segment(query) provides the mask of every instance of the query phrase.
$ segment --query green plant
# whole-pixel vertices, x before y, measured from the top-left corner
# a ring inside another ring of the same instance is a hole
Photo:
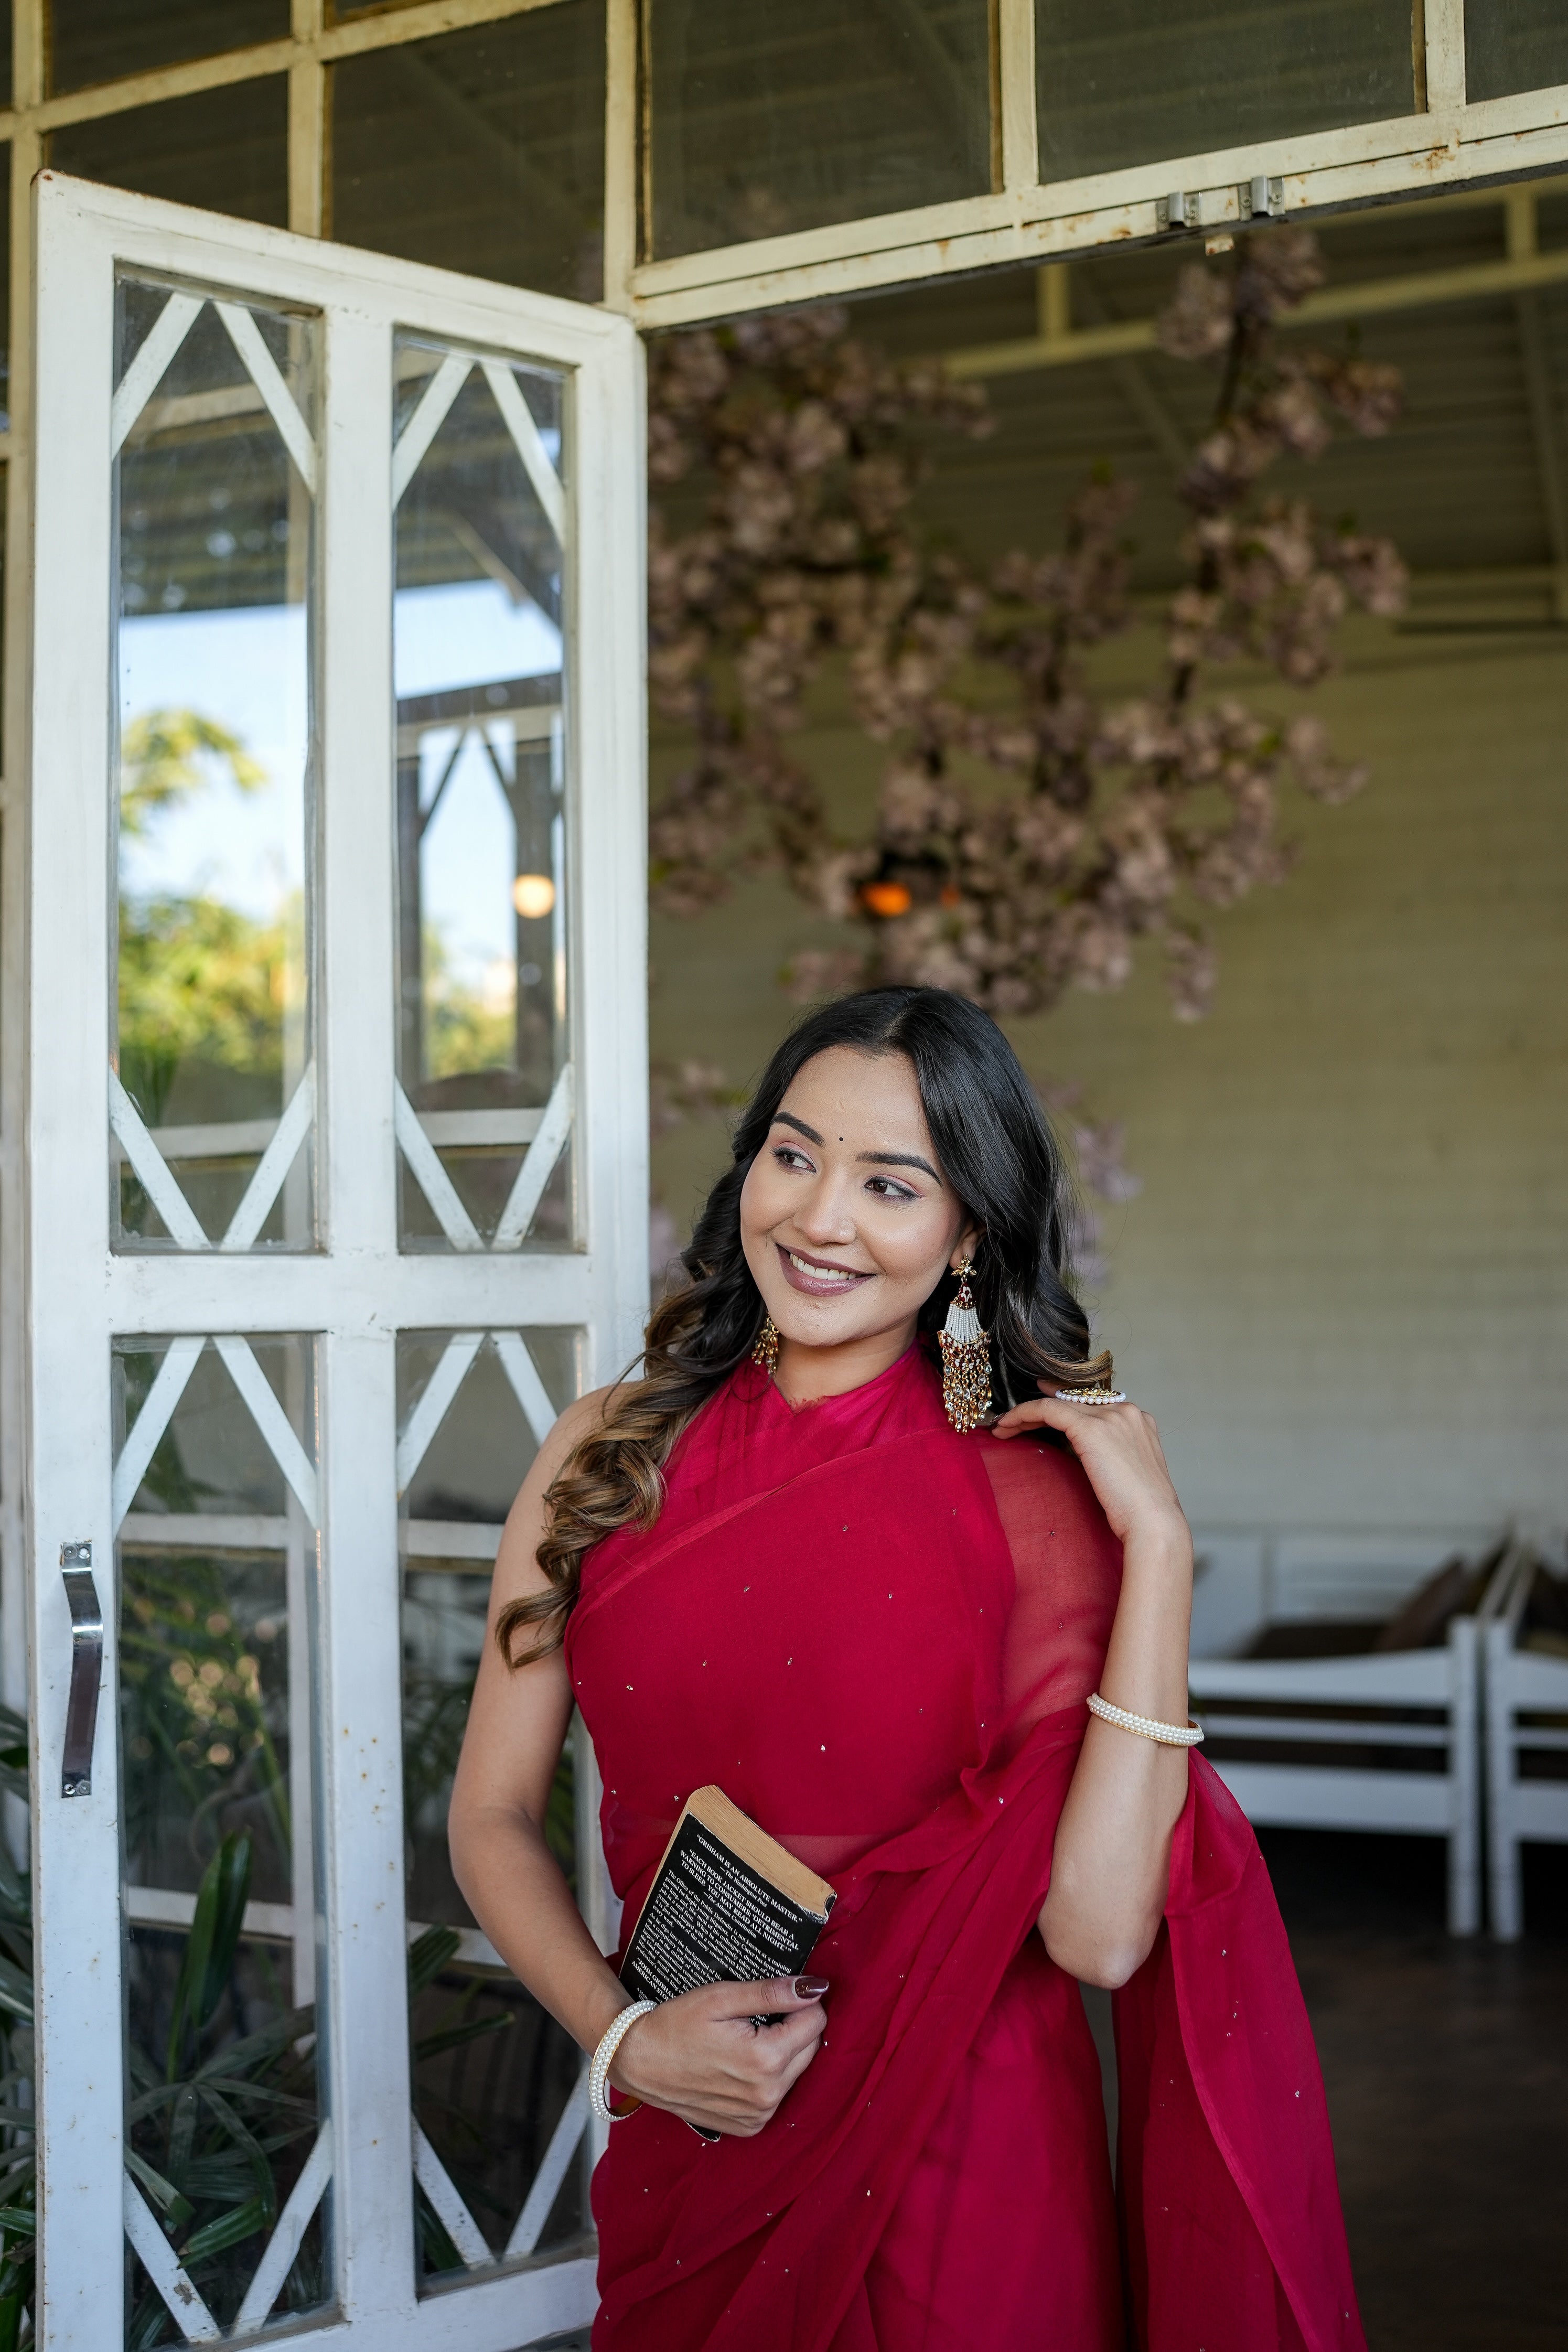
[[[237,2032],[244,2010],[245,1911],[250,1889],[252,1843],[247,1832],[223,1835],[201,1877],[192,1921],[169,1987],[160,2049],[145,2032],[131,2036],[126,2167],[168,2232],[183,2268],[218,2317],[228,2318],[254,2263],[226,2260],[251,2239],[258,2254],[319,2128],[314,2005],[280,2008],[256,2032]],[[29,1881],[0,1842],[0,2352],[21,2352],[32,2340],[37,2196],[33,2074],[34,1985]],[[414,2064],[510,2026],[510,2015],[473,2016],[477,1987],[465,1987],[433,2029],[413,2042]],[[436,1926],[419,1937],[408,1954],[409,2008],[437,1981],[459,1948],[458,1930]],[[0,1793],[27,1800],[26,1726],[16,1713],[0,1706]],[[173,2325],[158,2292],[144,2280],[132,2307],[127,2352],[151,2352]],[[320,2252],[308,2234],[284,2294],[296,2310],[322,2300],[328,2289]],[[418,2221],[428,2269],[460,2266],[460,2258],[420,2191]]]
[[[258,2031],[236,2036],[232,2028],[240,2007],[236,1980],[252,1864],[249,1835],[225,1835],[202,1877],[173,1989],[161,2071],[147,2049],[131,2037],[127,2167],[170,2230],[181,2262],[199,2291],[211,2292],[229,2284],[218,2258],[277,2224],[280,2172],[297,2169],[291,2159],[318,2129],[314,2011],[310,2004],[284,2010]],[[150,2283],[135,2301],[127,2339],[132,2352],[144,2352],[163,2336],[167,2314]],[[308,2276],[300,2279],[304,2302],[318,2300],[321,2283]]]

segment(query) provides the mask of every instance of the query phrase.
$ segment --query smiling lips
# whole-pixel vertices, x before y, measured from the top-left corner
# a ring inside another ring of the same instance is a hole
[[[870,1278],[869,1274],[815,1260],[775,1244],[784,1278],[798,1292],[819,1297],[842,1296],[853,1290]]]

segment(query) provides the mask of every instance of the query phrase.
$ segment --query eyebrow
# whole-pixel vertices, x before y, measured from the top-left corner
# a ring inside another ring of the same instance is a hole
[[[857,1155],[860,1164],[913,1167],[920,1170],[940,1184],[942,1181],[938,1172],[925,1159],[916,1154],[875,1150]],[[774,1113],[773,1123],[791,1127],[819,1147],[823,1145],[823,1136],[798,1118],[781,1109]]]

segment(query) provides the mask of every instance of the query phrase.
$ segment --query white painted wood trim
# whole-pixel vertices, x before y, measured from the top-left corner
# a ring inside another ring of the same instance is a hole
[[[172,1340],[114,1467],[111,1495],[112,1520],[117,1530],[121,1526],[205,1344],[204,1338],[190,1336]]]
[[[291,2191],[237,2314],[231,2334],[237,2337],[264,2326],[285,2284],[306,2230],[331,2180],[332,2163],[332,2131],[330,2118],[321,2125],[310,2154]]]
[[[394,451],[392,478],[392,504],[396,507],[472,371],[473,361],[465,354],[450,353],[443,358],[397,440]]]
[[[289,1522],[280,1516],[130,1511],[120,1523],[121,1542],[164,1549],[285,1549]]]
[[[113,1134],[173,1239],[184,1249],[199,1250],[211,1246],[205,1232],[154,1146],[150,1133],[113,1067],[109,1071],[110,1122]]]
[[[127,1921],[135,1927],[189,1927],[195,1916],[195,1895],[181,1890],[132,1885],[125,1889],[124,1904]],[[244,1934],[271,1940],[289,1942],[294,1935],[295,1917],[293,1906],[258,1902],[247,1903],[243,1916]]]
[[[1466,0],[1424,0],[1426,108],[1435,128],[1458,123],[1466,103],[1466,72],[1464,16]],[[1474,5],[1485,5],[1485,0],[1474,0]]]
[[[519,1248],[526,1238],[543,1193],[571,1134],[574,1105],[573,1066],[569,1061],[562,1069],[500,1217],[491,1247],[498,1251]]]
[[[491,1335],[497,1355],[537,1444],[542,1445],[558,1416],[521,1333],[513,1331],[499,1331]]]
[[[114,294],[111,254],[65,210],[40,205],[36,225],[35,404],[50,425],[34,451],[33,635],[51,655],[12,689],[31,699],[30,900],[50,913],[27,929],[26,1167],[29,1608],[40,2228],[35,2326],[50,2352],[96,2352],[122,2338],[124,2220],[118,1761],[114,1702],[101,1703],[90,1796],[61,1800],[59,1763],[71,1643],[58,1559],[62,1542],[90,1541],[100,1600],[105,1603],[104,1689],[116,1690],[109,1356],[99,1271],[108,1256],[108,903],[102,847],[110,768],[110,412]],[[83,578],[106,584],[84,598]]]
[[[638,0],[605,0],[606,64],[604,266],[604,299],[608,307],[625,312],[631,308],[631,277],[637,259],[639,160],[638,147],[639,21]]]
[[[234,1335],[218,1335],[213,1344],[246,1404],[258,1432],[313,1528],[320,1524],[320,1510],[317,1473],[246,1339]]]
[[[453,1334],[420,1396],[397,1443],[395,1461],[396,1492],[401,1496],[411,1484],[437,1433],[477,1356],[485,1334],[469,1330]]]
[[[552,463],[536,424],[512,373],[507,365],[490,359],[481,362],[483,373],[530,481],[549,520],[558,543],[564,541],[566,523],[564,494],[561,481]]]
[[[460,1560],[479,1567],[493,1565],[502,1531],[502,1525],[402,1518],[399,1528],[399,1549],[405,1559],[413,1561],[423,1559]]]
[[[221,2341],[221,2330],[177,2259],[170,2242],[129,2173],[123,2176],[123,2231],[187,2344]]]
[[[602,365],[579,371],[571,412],[564,475],[574,486],[575,522],[567,565],[567,862],[565,907],[574,1111],[573,1167],[577,1230],[588,1243],[592,1309],[585,1318],[588,1386],[612,1377],[639,1352],[647,1297],[648,1099],[647,1022],[646,380],[642,345],[630,323],[600,314],[615,338]],[[489,1328],[567,1319],[501,1311],[498,1303],[482,1318]],[[492,1252],[486,1262],[496,1275],[504,1258]]]
[[[595,1304],[616,1283],[617,1270],[605,1253],[468,1253],[438,1249],[405,1253],[342,1253],[313,1259],[302,1253],[118,1255],[101,1266],[92,1286],[95,1307],[105,1299],[115,1330],[165,1334],[171,1328],[241,1329],[251,1332],[362,1328],[385,1319],[391,1301],[390,1280],[398,1283],[396,1321],[410,1328],[435,1328],[582,1325],[591,1319]],[[627,1300],[626,1329],[635,1333],[641,1324]],[[373,1134],[366,1151],[378,1148]]]
[[[315,1114],[314,1062],[310,1062],[276,1127],[218,1246],[223,1252],[247,1251],[253,1245],[300,1150],[310,1132]]]
[[[505,2247],[503,2259],[513,2260],[533,2253],[572,2160],[581,2144],[588,2118],[588,2071],[585,2063],[553,2131],[544,2157]]]
[[[113,395],[110,415],[110,453],[118,455],[135,423],[169,367],[204,306],[204,298],[177,292],[172,294],[138,351]]]
[[[402,1774],[400,1578],[394,1475],[395,1339],[390,1332],[321,1341],[324,1562],[318,1607],[323,1713],[321,1864],[328,1923],[324,1973],[331,2059],[330,2107],[338,2153],[332,2197],[338,2271],[344,2310],[379,2345],[384,2326],[411,2318],[416,2305],[412,2178],[409,2167],[410,2098]]]
[[[1039,184],[1037,121],[1036,0],[997,0],[996,25],[1002,186],[1008,191],[1030,188]]]
[[[1198,195],[1203,227],[1239,217],[1237,191],[1260,173],[1282,181],[1284,212],[1310,214],[1542,173],[1568,163],[1568,90],[1550,90],[1466,108],[1448,131],[1426,115],[1154,162],[1075,181],[1017,189],[637,265],[626,299],[630,313],[644,329],[668,328],[806,300],[844,299],[855,293],[992,267],[1022,265],[1166,236],[1160,201],[1175,186]]]
[[[214,305],[310,493],[314,496],[317,487],[317,455],[314,441],[286,383],[248,309],[235,303],[218,300]]]
[[[400,1083],[395,1081],[395,1129],[397,1141],[409,1168],[452,1249],[460,1253],[480,1252],[486,1247],[435,1148]]]
[[[412,2129],[414,2174],[467,2266],[471,2269],[489,2267],[495,2259],[483,2234],[479,2228],[421,2126],[415,2120]]]

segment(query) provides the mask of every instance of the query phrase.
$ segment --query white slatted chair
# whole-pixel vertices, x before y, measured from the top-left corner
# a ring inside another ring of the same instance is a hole
[[[1479,1775],[1477,1617],[1467,1615],[1453,1620],[1440,1648],[1322,1657],[1193,1659],[1188,1672],[1192,1711],[1213,1742],[1234,1741],[1265,1753],[1246,1759],[1214,1757],[1215,1767],[1253,1823],[1438,1836],[1447,1841],[1448,1928],[1453,1934],[1473,1934],[1480,1925]],[[1436,1770],[1398,1769],[1396,1750],[1428,1749],[1442,1759]],[[1270,1758],[1268,1748],[1322,1750],[1321,1764],[1296,1754]],[[1508,1563],[1506,1559],[1489,1586],[1489,1599]]]
[[[1521,1623],[1539,1562],[1534,1553],[1521,1546],[1518,1556],[1505,1563],[1509,1581],[1482,1625],[1486,1758],[1489,1902],[1491,1933],[1501,1941],[1516,1940],[1523,1929],[1520,1847],[1526,1840],[1568,1844],[1568,1779],[1523,1778],[1521,1766],[1525,1756],[1568,1753],[1568,1659],[1521,1647]]]

